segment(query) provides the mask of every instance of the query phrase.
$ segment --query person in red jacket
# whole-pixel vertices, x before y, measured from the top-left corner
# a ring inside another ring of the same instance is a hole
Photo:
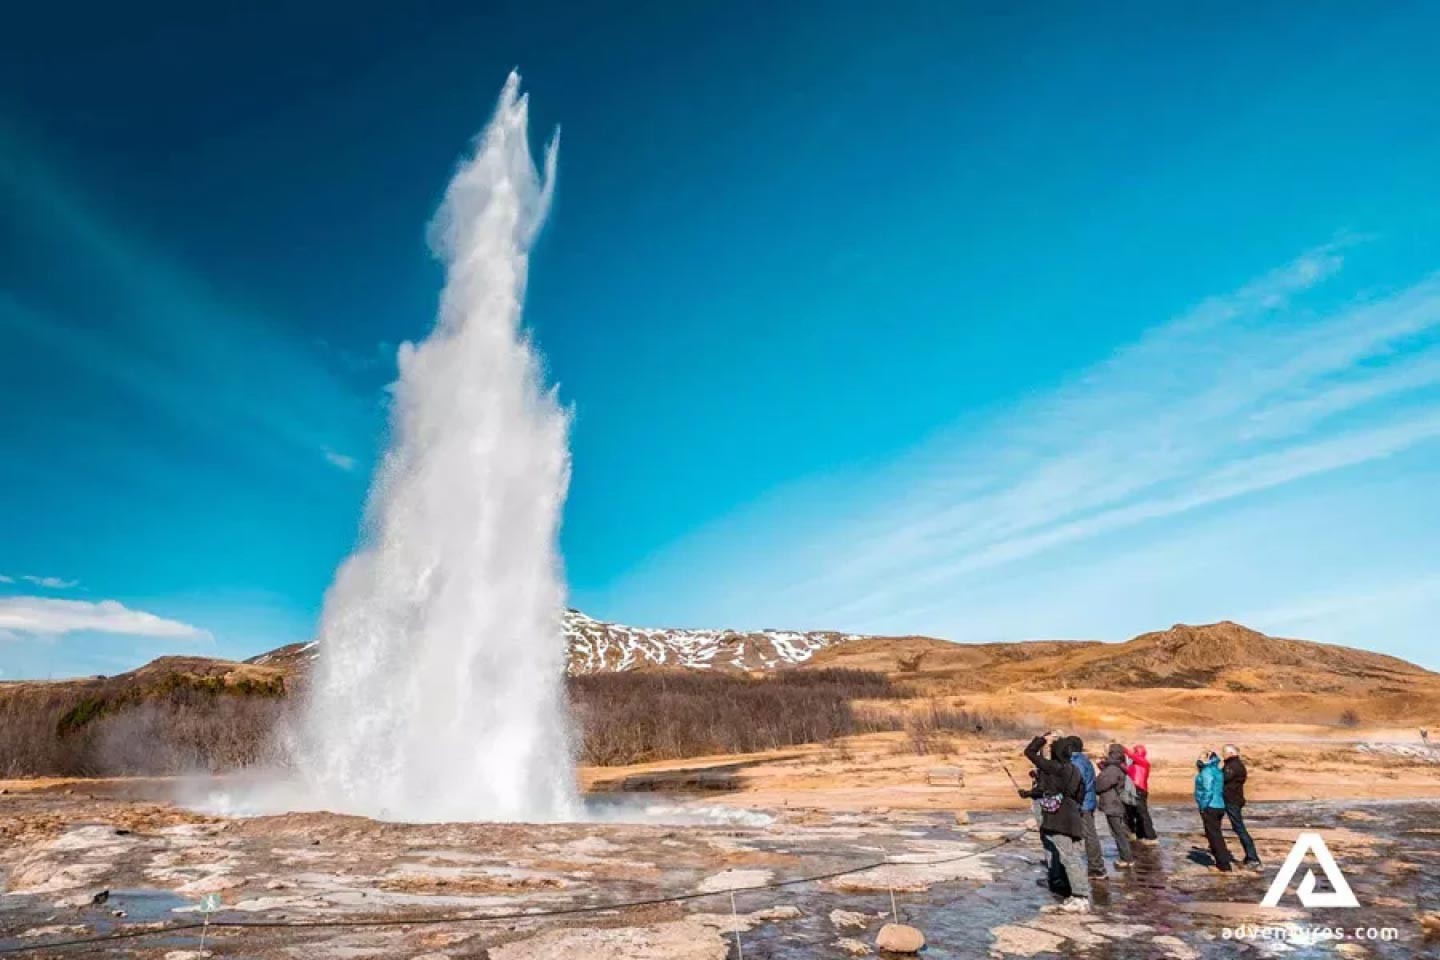
[[[1138,744],[1124,751],[1128,762],[1127,773],[1133,782],[1136,790],[1137,802],[1134,806],[1127,808],[1129,824],[1137,840],[1153,841],[1158,839],[1148,807],[1148,784],[1151,768],[1145,746]]]

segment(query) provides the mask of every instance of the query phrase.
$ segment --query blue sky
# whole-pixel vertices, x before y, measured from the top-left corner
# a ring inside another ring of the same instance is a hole
[[[643,624],[770,626],[929,633],[961,640],[1124,637],[1177,622],[1234,618],[1269,631],[1381,649],[1439,668],[1440,487],[1440,81],[1434,5],[1281,4],[1181,9],[981,4],[782,4],[583,4],[255,5],[225,13],[162,3],[18,13],[0,36],[0,669],[5,678],[119,671],[165,652],[243,656],[309,636],[335,565],[350,549],[383,430],[396,346],[427,331],[441,280],[423,230],[467,141],[484,123],[509,68],[523,72],[538,135],[563,127],[555,207],[533,262],[527,318],[573,420],[574,472],[562,543],[574,603],[593,615]]]

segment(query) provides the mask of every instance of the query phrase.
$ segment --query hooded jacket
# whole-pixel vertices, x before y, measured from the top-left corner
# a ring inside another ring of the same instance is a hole
[[[1084,785],[1077,768],[1071,763],[1070,746],[1065,738],[1054,741],[1049,758],[1042,754],[1046,739],[1042,736],[1036,736],[1025,749],[1024,753],[1037,770],[1037,789],[1041,798],[1059,796],[1060,802],[1055,811],[1041,810],[1041,833],[1058,834],[1078,840],[1083,836],[1080,806],[1084,798]]]
[[[1133,781],[1137,790],[1148,791],[1148,783],[1151,767],[1145,746],[1137,744],[1132,748],[1124,752],[1130,761],[1127,773]]]
[[[1085,792],[1084,800],[1081,809],[1085,812],[1093,812],[1097,806],[1097,799],[1095,787],[1096,770],[1092,762],[1083,752],[1083,742],[1080,737],[1072,736],[1067,739],[1071,753],[1071,762],[1081,775]]]
[[[1123,748],[1117,744],[1112,744],[1102,762],[1095,780],[1095,787],[1098,809],[1107,816],[1124,816],[1125,812],[1121,789],[1126,781],[1125,756]]]
[[[1224,778],[1219,758],[1213,754],[1200,767],[1195,778],[1194,794],[1197,805],[1202,811],[1209,809],[1224,809],[1226,805],[1224,795]]]
[[[1248,775],[1246,767],[1239,756],[1225,758],[1223,765],[1223,791],[1224,801],[1227,806],[1243,807],[1246,803],[1244,788]]]

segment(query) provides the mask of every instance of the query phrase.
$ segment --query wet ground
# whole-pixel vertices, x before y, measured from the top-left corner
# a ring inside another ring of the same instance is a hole
[[[955,815],[878,810],[850,813],[787,810],[720,823],[669,804],[648,818],[690,822],[568,825],[400,825],[322,814],[231,820],[191,814],[168,805],[73,792],[0,797],[0,952],[26,947],[25,956],[199,957],[199,929],[56,950],[42,944],[202,919],[196,908],[206,893],[220,895],[219,925],[206,930],[206,952],[218,957],[323,960],[327,958],[723,960],[743,952],[748,959],[870,956],[879,926],[895,915],[927,933],[927,957],[1201,958],[1247,956],[1406,958],[1440,954],[1440,942],[1424,943],[1420,916],[1440,907],[1440,805],[1429,803],[1253,805],[1247,812],[1266,864],[1264,872],[1221,875],[1208,867],[1197,819],[1189,808],[1159,809],[1160,844],[1140,846],[1135,866],[1097,884],[1094,913],[1081,918],[1052,912],[1056,901],[1043,887],[1039,839],[1024,830],[1025,811]],[[1301,829],[1321,831],[1362,905],[1358,910],[1303,910],[1291,892],[1278,910],[1263,910],[1259,902]],[[762,891],[743,889],[885,861],[884,867]],[[1343,927],[1344,940],[1296,941],[1288,931]],[[1270,926],[1269,938],[1227,940],[1227,933],[1244,924]],[[608,904],[702,893],[708,897],[611,910]],[[513,915],[574,909],[587,912],[545,917]],[[505,920],[454,920],[498,914]],[[646,819],[638,805],[623,811]]]

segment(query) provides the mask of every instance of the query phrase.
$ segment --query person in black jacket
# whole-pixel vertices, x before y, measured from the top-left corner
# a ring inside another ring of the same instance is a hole
[[[1062,908],[1069,912],[1087,912],[1090,908],[1090,886],[1085,858],[1081,812],[1085,791],[1081,775],[1071,762],[1068,739],[1062,737],[1051,743],[1049,757],[1043,754],[1047,735],[1043,734],[1032,739],[1024,752],[1037,771],[1036,788],[1041,808],[1040,834],[1049,856],[1048,878],[1051,890],[1068,898]],[[1030,797],[1031,791],[1020,790],[1021,797]]]
[[[1243,866],[1259,869],[1263,866],[1252,838],[1243,819],[1243,808],[1246,802],[1244,788],[1248,774],[1237,745],[1227,743],[1223,749],[1224,758],[1223,769],[1223,793],[1226,815],[1243,848],[1244,854]]]

